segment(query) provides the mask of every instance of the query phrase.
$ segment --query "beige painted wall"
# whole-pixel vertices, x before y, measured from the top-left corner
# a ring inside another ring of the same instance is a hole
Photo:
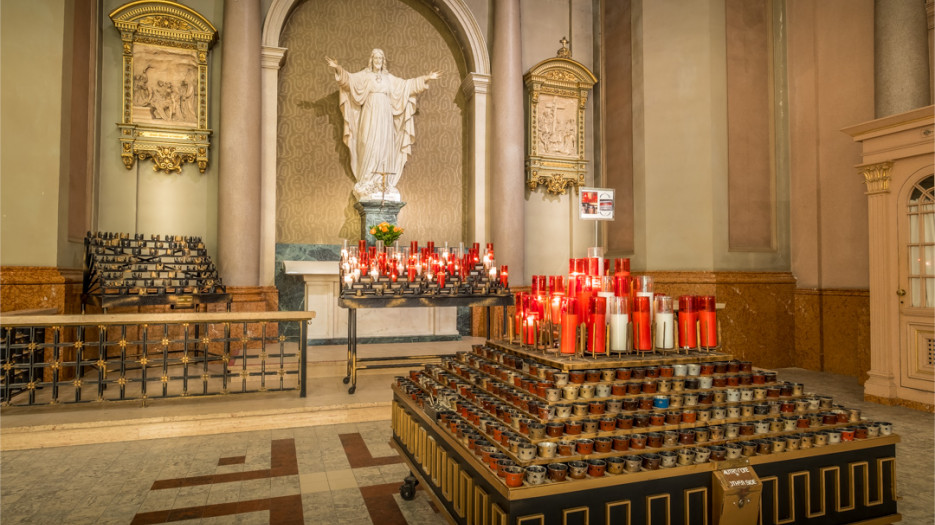
[[[202,175],[193,164],[185,164],[180,175],[152,171],[152,161],[137,161],[129,171],[121,161],[116,123],[120,121],[121,99],[121,50],[119,33],[108,16],[110,12],[127,2],[120,0],[105,0],[101,14],[102,37],[101,108],[99,154],[98,219],[97,230],[147,234],[167,234],[203,237],[210,256],[216,257],[217,207],[217,179],[220,167],[218,162],[221,47],[225,36],[223,30],[223,3],[207,0],[189,0],[184,4],[202,15],[218,29],[221,38],[212,49],[209,61],[209,126],[213,131],[208,169]]]
[[[714,270],[715,210],[726,206],[726,125],[724,43],[724,11],[722,0],[691,2],[665,2],[645,1],[640,3],[642,46],[634,49],[639,65],[634,72],[634,103],[642,102],[642,108],[634,108],[636,126],[634,142],[635,156],[636,255],[633,262],[633,269],[672,270]]]
[[[579,221],[577,214],[577,194],[573,190],[563,195],[551,195],[543,189],[526,191],[525,200],[525,273],[528,281],[532,275],[544,274],[551,275],[567,273],[568,258],[586,256],[588,247],[595,246],[594,221]],[[543,60],[555,57],[562,37],[569,38],[572,58],[593,71],[593,48],[592,3],[587,0],[522,0],[521,5],[521,17],[523,40],[522,60],[524,73]],[[594,186],[594,103],[592,90],[586,110],[587,129],[585,136],[585,155],[590,162],[586,176],[586,185]]]
[[[794,204],[790,221],[792,236],[792,268],[800,288],[869,288],[867,208],[863,179],[854,167],[859,161],[859,146],[840,130],[845,127],[874,119],[873,60],[873,9],[873,0],[831,0],[819,2],[788,0],[789,37],[788,58],[789,63],[791,200]]]
[[[0,162],[0,265],[35,266],[56,266],[58,249],[60,150],[62,95],[62,67],[65,0],[51,0],[42,2],[4,2],[0,8],[0,61],[4,70],[0,82],[0,134],[3,138]]]

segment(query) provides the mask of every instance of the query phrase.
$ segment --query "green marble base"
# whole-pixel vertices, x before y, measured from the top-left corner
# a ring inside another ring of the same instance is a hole
[[[384,221],[394,225],[398,225],[397,219],[399,212],[406,204],[405,202],[383,201],[362,201],[354,205],[361,217],[361,238],[367,241],[368,246],[377,246],[378,242],[369,231],[370,227],[378,224]]]

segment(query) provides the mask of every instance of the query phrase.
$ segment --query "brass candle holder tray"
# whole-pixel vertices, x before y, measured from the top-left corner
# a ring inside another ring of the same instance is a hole
[[[84,304],[94,304],[105,309],[112,307],[150,305],[170,305],[174,307],[187,307],[204,303],[230,302],[230,297],[200,237],[193,237],[152,235],[148,238],[140,234],[98,232],[93,234],[89,232],[85,239],[85,267],[82,298]]]

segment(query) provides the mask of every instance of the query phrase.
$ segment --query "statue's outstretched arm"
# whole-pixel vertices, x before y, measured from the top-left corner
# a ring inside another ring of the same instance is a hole
[[[338,64],[336,60],[330,57],[326,56],[325,55],[325,59],[329,67],[335,70],[336,73],[340,75],[344,72],[343,68]]]

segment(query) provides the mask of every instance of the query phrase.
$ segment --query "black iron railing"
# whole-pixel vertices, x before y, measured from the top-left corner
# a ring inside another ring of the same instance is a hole
[[[0,317],[0,400],[3,406],[39,405],[198,396],[269,391],[297,390],[302,398],[306,392],[306,351],[307,323],[315,314],[311,312],[259,312],[247,313],[125,314]],[[280,324],[299,324],[296,336],[280,335],[297,331],[280,330]]]

